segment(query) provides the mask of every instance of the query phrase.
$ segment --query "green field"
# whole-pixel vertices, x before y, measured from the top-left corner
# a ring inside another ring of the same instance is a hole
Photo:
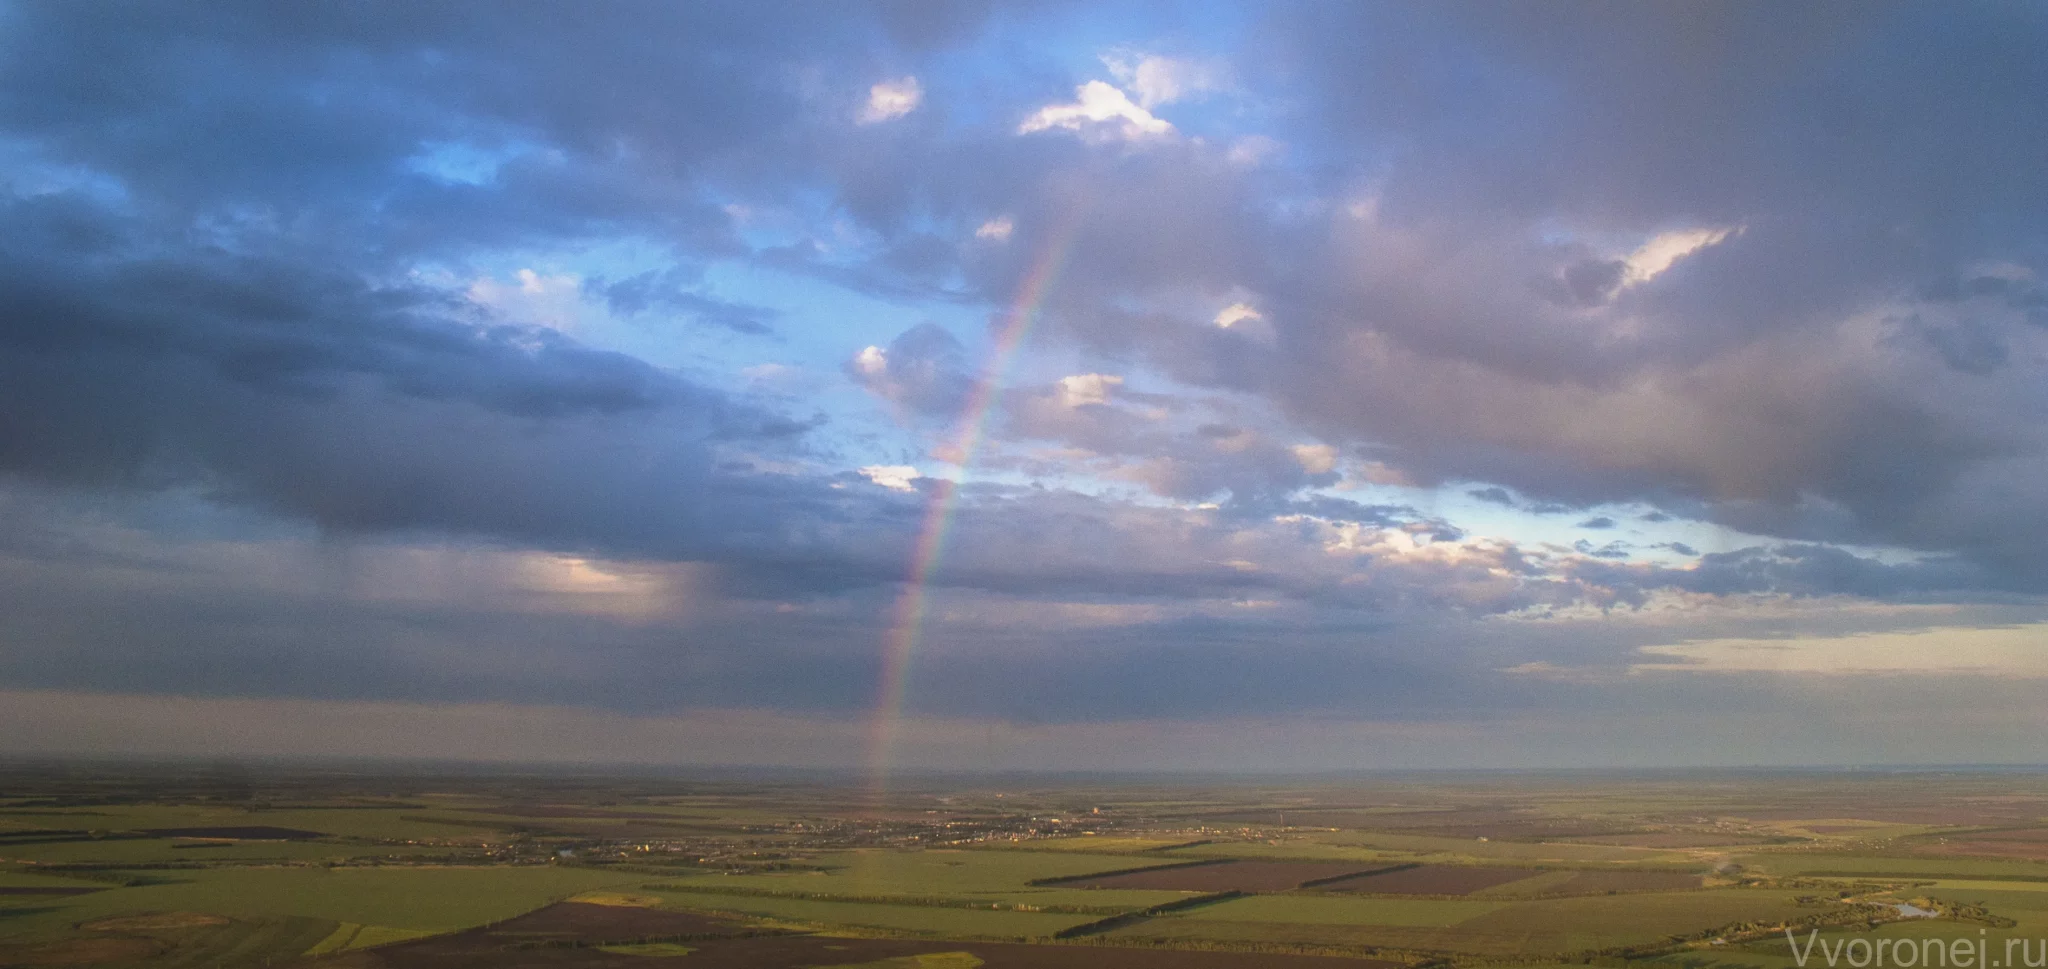
[[[1512,903],[1457,900],[1270,895],[1245,897],[1194,909],[1182,917],[1193,920],[1337,925],[1344,926],[1370,925],[1416,927],[1450,927],[1489,913]]]
[[[1411,854],[1435,860],[1471,863],[1497,862],[1571,864],[1637,864],[1662,865],[1686,863],[1692,857],[1679,850],[1548,842],[1532,843],[1373,832],[1345,831],[1309,835],[1306,840],[1326,844]]]
[[[338,837],[388,841],[418,841],[475,843],[486,835],[490,828],[439,823],[429,820],[433,807],[317,808],[252,809],[243,807],[201,805],[118,805],[29,812],[0,810],[0,824],[11,830],[50,828],[119,831],[172,828],[262,825],[313,831]]]
[[[1244,942],[1297,942],[1309,944],[1386,947],[1494,955],[1543,955],[1642,944],[1753,919],[1794,917],[1811,912],[1794,906],[1791,892],[1756,890],[1715,891],[1519,901],[1462,901],[1320,898],[1304,896],[1271,896],[1239,900],[1194,910],[1183,916],[1157,919],[1118,932],[1120,936]],[[1359,902],[1355,907],[1340,907],[1341,902]]]
[[[45,873],[16,869],[0,869],[0,887],[50,888],[54,887],[103,888],[109,887],[106,883],[72,877],[66,877],[58,873]]]
[[[1099,916],[1000,911],[909,905],[857,903],[724,895],[661,893],[670,907],[737,913],[816,925],[882,929],[943,936],[1001,939],[1045,938],[1070,927],[1096,920]]]
[[[2048,879],[2048,863],[2018,860],[1948,857],[1901,856],[1808,852],[1749,853],[1736,855],[1735,860],[1747,868],[1779,875],[1793,875],[1819,873],[1853,875],[1885,875],[1995,879],[2019,877]]]
[[[1101,914],[1139,910],[1184,899],[1189,893],[1168,891],[1064,888],[1054,887],[975,892],[929,892],[920,894],[890,893],[867,895],[843,892],[801,891],[785,885],[736,891],[719,879],[664,879],[636,889],[678,896],[746,894],[798,898],[822,901],[863,901],[882,900],[906,905],[934,900],[965,907],[1065,911]]]
[[[863,851],[821,855],[812,862],[827,870],[760,874],[683,876],[649,881],[648,885],[688,887],[692,892],[675,894],[680,897],[722,892],[774,893],[820,901],[868,901],[897,898],[907,901],[937,899],[964,905],[997,906],[1006,909],[1070,909],[1099,916],[1113,912],[1138,910],[1182,899],[1186,893],[1167,891],[1081,889],[1059,886],[1031,886],[1031,881],[1169,861],[1096,857],[1059,853],[929,850],[913,852]]]
[[[190,839],[121,839],[113,840],[39,843],[0,846],[0,857],[10,862],[44,864],[209,865],[220,862],[305,862],[386,859],[441,855],[449,849],[419,845],[366,845],[297,841],[196,842]]]
[[[674,883],[711,888],[739,888],[850,896],[1006,895],[1031,890],[1030,881],[1154,864],[1170,864],[1174,859],[1127,859],[1056,853],[996,851],[929,850],[909,852],[863,851],[822,854],[807,863],[824,870],[742,875],[710,875],[665,879]],[[1161,902],[1178,896],[1174,893],[1157,893]]]
[[[1204,858],[1228,858],[1396,863],[1437,859],[1425,854],[1334,844],[1308,838],[1292,838],[1276,842],[1220,842],[1156,853],[1156,864]]]
[[[509,917],[578,892],[638,882],[640,877],[579,869],[536,866],[481,868],[254,868],[167,872],[166,883],[109,890],[88,895],[34,899],[31,905],[16,898],[16,907],[32,907],[32,911],[0,919],[0,938],[49,934],[86,920],[146,912],[191,911],[244,919],[298,917],[415,930],[450,931]]]

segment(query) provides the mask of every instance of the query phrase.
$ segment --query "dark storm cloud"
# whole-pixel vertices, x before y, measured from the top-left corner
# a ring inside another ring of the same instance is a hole
[[[1700,555],[1692,568],[1673,568],[1656,564],[1624,565],[1586,561],[1566,567],[1571,576],[1612,591],[1623,601],[1641,601],[1645,595],[1662,588],[1715,595],[1782,594],[1803,597],[1841,596],[1904,602],[1959,601],[1995,601],[2004,591],[2022,595],[2032,584],[1990,574],[1983,567],[1951,555],[1912,562],[1890,562],[1827,545],[1793,544],[1769,549],[1757,547]],[[1665,546],[1684,555],[1698,554],[1680,542]]]
[[[100,487],[188,487],[337,530],[443,532],[666,559],[718,558],[783,585],[867,583],[892,575],[911,511],[807,479],[734,470],[725,450],[796,450],[817,419],[777,414],[545,329],[514,325],[408,272],[420,260],[460,259],[476,249],[636,235],[676,256],[676,268],[597,285],[621,313],[670,311],[741,331],[763,330],[767,311],[708,297],[687,287],[700,259],[742,251],[727,216],[706,193],[785,186],[807,170],[789,141],[813,112],[777,71],[821,47],[860,54],[870,29],[857,12],[784,25],[726,6],[623,5],[599,12],[559,6],[195,8],[86,4],[12,6],[0,56],[0,122],[21,148],[10,197],[0,201],[0,467],[22,477]],[[853,548],[819,549],[814,526],[872,527]]]
[[[1560,281],[1564,284],[1564,297],[1573,303],[1590,306],[1604,302],[1620,288],[1626,278],[1627,264],[1620,260],[1590,260],[1572,264],[1563,270]]]
[[[735,706],[856,715],[871,703],[879,655],[845,642],[879,634],[889,597],[883,590],[856,590],[791,611],[682,596],[663,619],[534,608],[542,594],[517,584],[470,602],[411,589],[409,579],[447,580],[442,570],[407,571],[417,547],[345,540],[309,547],[247,520],[232,528],[258,543],[224,550],[256,571],[224,570],[220,559],[182,557],[174,545],[131,544],[135,531],[91,527],[113,510],[163,520],[181,515],[179,500],[141,499],[139,508],[15,493],[0,509],[0,578],[22,595],[9,620],[22,645],[0,658],[0,672],[12,687],[446,702],[590,703],[634,712]],[[1368,591],[1343,588],[1347,570],[1331,570],[1314,614],[1272,608],[1268,597],[1315,591],[1310,573],[1254,574],[1192,562],[1151,579],[1088,562],[1244,547],[1227,522],[1195,541],[1138,549],[1133,537],[1161,532],[1131,527],[1128,509],[1068,495],[1041,520],[1069,532],[1029,540],[1017,515],[982,516],[961,526],[979,532],[965,547],[991,549],[987,529],[1009,529],[1010,555],[981,554],[961,566],[993,589],[1012,576],[1019,595],[940,589],[915,674],[912,705],[921,712],[1045,722],[1087,722],[1106,718],[1369,713],[1379,719],[1428,719],[1475,700],[1499,711],[1584,702],[1584,692],[1548,692],[1490,674],[1505,656],[1608,657],[1635,644],[1658,641],[1661,629],[1459,624],[1440,621],[1457,606],[1454,587],[1438,582]],[[1050,605],[1024,562],[1056,555],[1072,572],[1058,591],[1086,598]],[[1133,621],[1046,623],[1056,610],[1149,605],[1165,610]],[[1192,591],[1225,597],[1209,612],[1176,612]],[[1408,594],[1429,597],[1410,605],[1434,619],[1389,615],[1383,608]],[[459,563],[489,551],[469,546],[442,552]],[[1609,692],[1602,702],[1647,702]]]
[[[254,256],[211,247],[182,248],[74,197],[42,196],[0,202],[0,275],[9,299],[0,334],[12,362],[27,367],[80,364],[190,365],[225,383],[301,396],[322,396],[344,375],[371,375],[402,395],[447,401],[459,400],[518,417],[546,417],[586,412],[614,413],[682,403],[708,407],[711,399],[634,358],[581,347],[549,331],[460,320],[463,311],[445,294],[404,284],[379,288],[323,260],[324,251]],[[39,395],[27,395],[10,410],[20,420],[33,416]],[[106,389],[105,384],[79,384],[68,393],[85,396]]]
[[[76,200],[45,196],[0,207],[0,285],[9,295],[0,324],[0,467],[26,477],[101,486],[194,486],[341,530],[441,529],[566,545],[594,544],[678,558],[725,543],[719,534],[764,526],[780,502],[826,501],[821,487],[753,481],[713,469],[714,449],[731,441],[773,445],[802,433],[805,424],[724,398],[621,354],[586,349],[552,332],[466,318],[446,294],[405,286],[377,288],[304,252],[299,259],[172,247]]]
[[[1949,366],[1963,373],[1981,376],[1989,375],[2006,366],[2010,350],[1995,328],[1977,320],[1967,320],[1940,326],[1919,326],[1917,318],[1914,323],[1927,343],[1935,349]]]
[[[858,564],[828,562],[830,550],[781,545],[799,558],[734,579],[748,564],[736,556],[705,575],[712,587],[663,592],[652,616],[525,584],[534,563],[501,559],[526,553],[475,545],[421,546],[337,536],[313,545],[259,516],[231,516],[199,530],[236,540],[193,547],[131,527],[153,519],[156,532],[206,510],[186,498],[140,495],[105,503],[15,489],[0,502],[0,579],[20,600],[7,619],[21,646],[0,658],[0,673],[12,687],[427,701],[570,702],[641,711],[739,705],[797,711],[857,712],[870,704],[880,654],[865,647],[889,621],[892,589],[851,587],[828,595],[785,570],[812,566],[836,581]],[[1318,553],[1303,556],[1286,535],[1248,536],[1236,521],[1134,509],[1078,495],[1044,495],[1011,512],[963,511],[961,553],[934,607],[917,709],[1070,721],[1194,711],[1255,714],[1367,702],[1387,715],[1418,711],[1470,688],[1454,682],[1490,660],[1446,630],[1433,651],[1415,652],[1400,610],[1440,618],[1475,604],[1482,612],[1576,599],[1512,591],[1505,601],[1469,603],[1449,575],[1364,574]],[[748,580],[751,594],[800,593],[800,609],[721,597]],[[1273,567],[1249,570],[1218,557],[1253,554]],[[1289,679],[1321,683],[1289,700]],[[1385,510],[1351,510],[1358,517],[1401,517]],[[1163,662],[1172,675],[1133,676]],[[451,575],[471,594],[448,596]]]

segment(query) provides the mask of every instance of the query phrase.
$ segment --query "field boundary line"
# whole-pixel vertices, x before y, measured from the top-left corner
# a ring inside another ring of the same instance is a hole
[[[661,893],[763,898],[848,904],[887,905],[984,911],[1009,911],[1029,913],[1081,915],[1106,915],[1123,914],[1130,910],[1127,906],[1105,906],[1059,905],[1033,906],[1028,903],[979,901],[967,896],[958,897],[938,895],[861,895],[809,892],[748,886],[728,887],[663,883],[656,882],[639,885],[641,890]]]
[[[1145,922],[1157,916],[1215,904],[1247,896],[1246,892],[1231,890],[1171,901],[1139,911],[1121,914],[1061,930],[1053,935],[1054,939],[1070,939],[1093,935]]]
[[[1134,874],[1182,869],[1234,863],[1239,859],[1227,858],[1216,858],[1093,872],[1082,874],[1035,879],[1025,882],[1029,887],[1042,887],[1101,878],[1117,877]]]
[[[1307,889],[1352,879],[1367,877],[1423,867],[1423,862],[1409,862],[1376,869],[1364,869],[1349,873],[1307,880],[1295,886],[1296,890]]]

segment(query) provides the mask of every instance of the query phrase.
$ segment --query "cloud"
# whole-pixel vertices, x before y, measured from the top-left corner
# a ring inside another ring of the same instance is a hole
[[[923,98],[923,88],[915,76],[906,76],[898,79],[876,83],[870,87],[868,98],[857,119],[860,124],[874,124],[894,120],[905,116],[918,108]]]
[[[2005,367],[2009,361],[2010,349],[1997,327],[1980,318],[1966,318],[1944,325],[1928,325],[1915,316],[1912,321],[1926,344],[1934,349],[1948,366],[1959,372],[1976,376],[1988,376]]]
[[[1510,507],[1515,506],[1515,499],[1507,490],[1499,487],[1490,487],[1468,491],[1469,496],[1486,503]]]
[[[1624,751],[1637,732],[1545,717],[1622,714],[1702,758],[1786,704],[1749,649],[1637,654],[1637,648],[2039,622],[2048,540],[2038,374],[2048,351],[2038,16],[2007,8],[1806,10],[1766,21],[1716,7],[1585,10],[1367,5],[1259,18],[1210,62],[1129,54],[1063,104],[1045,105],[1041,52],[1094,48],[1063,16],[829,6],[797,19],[726,6],[607,7],[506,18],[484,5],[391,10],[372,3],[284,16],[255,8],[30,6],[11,11],[0,75],[0,588],[9,600],[0,681],[17,688],[514,704],[663,712],[741,705],[841,723],[872,701],[879,643],[924,505],[909,464],[976,386],[963,335],[1040,279],[1033,331],[995,386],[986,442],[963,481],[911,705],[940,713],[1119,723],[1315,717],[1356,709],[1495,749],[1478,720],[1549,726],[1552,749]],[[1906,741],[1987,704],[1873,673],[1858,682],[1925,715],[1913,731],[1840,728],[1816,752]],[[1652,506],[1629,543],[1550,545],[1558,527]],[[764,357],[809,371],[839,361],[848,383],[767,380]],[[949,92],[945,123],[862,127],[911,116],[927,88]],[[1427,510],[1449,489],[1491,506],[1464,522]],[[1620,675],[1630,664],[1728,667],[1729,676]],[[1794,663],[1858,668],[1842,645]]]
[[[963,347],[952,334],[935,324],[925,322],[903,332],[885,348],[871,345],[859,351],[846,363],[846,373],[873,394],[913,414],[957,414],[973,381],[966,369]]]
[[[1248,322],[1259,322],[1265,319],[1264,315],[1248,303],[1240,302],[1231,305],[1218,312],[1213,321],[1216,326],[1226,329]]]
[[[982,240],[999,242],[1008,240],[1014,231],[1014,223],[1008,216],[999,216],[983,222],[975,231],[975,238]]]
[[[480,278],[471,284],[465,293],[469,300],[513,322],[569,332],[577,330],[581,306],[578,297],[582,281],[574,274],[551,274],[544,277],[531,268],[521,268],[514,274],[515,283],[508,284],[489,277]]]
[[[1613,681],[1616,675],[1614,671],[1597,668],[1573,668],[1539,660],[1526,662],[1503,668],[1497,671],[1509,676],[1565,683],[1605,683]]]
[[[913,482],[921,476],[914,466],[893,465],[889,466],[873,465],[857,469],[859,474],[878,486],[896,491],[913,492],[917,490]]]
[[[1622,285],[1635,285],[1648,282],[1658,277],[1679,261],[1705,248],[1719,244],[1733,235],[1741,235],[1742,227],[1730,228],[1706,228],[1670,231],[1654,236],[1622,261],[1623,273]]]
[[[1641,602],[1655,589],[1672,589],[1714,596],[1736,596],[1762,594],[1803,597],[1850,596],[1880,601],[1912,601],[1935,597],[1980,598],[1996,594],[2001,585],[2017,590],[2025,580],[1997,580],[1980,567],[1952,556],[1935,556],[1895,563],[1827,545],[1785,544],[1774,547],[1754,546],[1730,551],[1701,554],[1697,562],[1678,569],[1657,564],[1619,565],[1584,561],[1568,567],[1574,576],[1614,592],[1622,600]]]
[[[1092,405],[1104,405],[1109,403],[1112,391],[1124,382],[1122,376],[1090,373],[1063,377],[1058,382],[1061,401],[1066,407],[1078,407]]]
[[[1226,156],[1227,160],[1234,165],[1249,167],[1260,165],[1279,157],[1285,150],[1286,145],[1278,140],[1267,136],[1254,134],[1241,137],[1232,141]]]
[[[1135,103],[1120,89],[1101,81],[1089,81],[1077,87],[1075,103],[1044,106],[1027,119],[1017,128],[1020,135],[1060,128],[1094,137],[1134,141],[1173,134],[1173,125],[1152,115],[1149,110]]]
[[[1647,659],[1630,665],[1629,673],[1797,674],[1820,676],[1979,676],[2036,680],[2048,677],[2048,626],[2030,625],[1999,628],[1945,628],[1840,637],[1796,637],[1770,640],[1722,639],[1639,647],[1637,652]]]
[[[1213,317],[1212,323],[1219,329],[1256,342],[1270,345],[1276,339],[1276,332],[1272,322],[1265,313],[1248,302],[1239,301],[1224,308]]]
[[[878,346],[871,345],[859,351],[849,363],[849,367],[858,379],[870,380],[884,378],[888,371],[888,363],[887,352]]]
[[[1137,95],[1137,104],[1146,110],[1194,96],[1208,93],[1227,87],[1227,70],[1215,62],[1167,57],[1159,55],[1119,52],[1103,56],[1102,61],[1125,89]]]
[[[1312,475],[1321,475],[1328,474],[1337,468],[1338,452],[1334,447],[1324,444],[1295,445],[1290,448],[1305,471]]]
[[[1573,549],[1581,554],[1595,558],[1610,559],[1627,559],[1630,555],[1629,550],[1632,546],[1620,541],[1612,541],[1600,546],[1595,546],[1588,540],[1581,539],[1573,542]]]
[[[676,269],[647,271],[616,281],[597,276],[582,281],[582,292],[602,299],[611,313],[622,316],[635,316],[664,310],[684,316],[697,322],[752,335],[765,335],[773,332],[770,322],[781,314],[767,307],[718,299],[703,292],[696,280],[696,274]]]

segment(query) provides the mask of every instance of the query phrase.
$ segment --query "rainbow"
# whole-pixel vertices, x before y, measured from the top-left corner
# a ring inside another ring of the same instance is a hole
[[[909,673],[928,607],[930,589],[958,503],[959,483],[951,479],[936,479],[913,549],[906,583],[895,603],[891,624],[884,640],[880,686],[871,726],[870,766],[873,789],[878,798],[885,793],[904,707]],[[1017,296],[1006,313],[985,366],[963,406],[949,451],[940,452],[965,471],[977,454],[1002,376],[1029,332],[1070,253],[1081,220],[1077,217],[1063,220],[1047,238],[1022,281]]]

